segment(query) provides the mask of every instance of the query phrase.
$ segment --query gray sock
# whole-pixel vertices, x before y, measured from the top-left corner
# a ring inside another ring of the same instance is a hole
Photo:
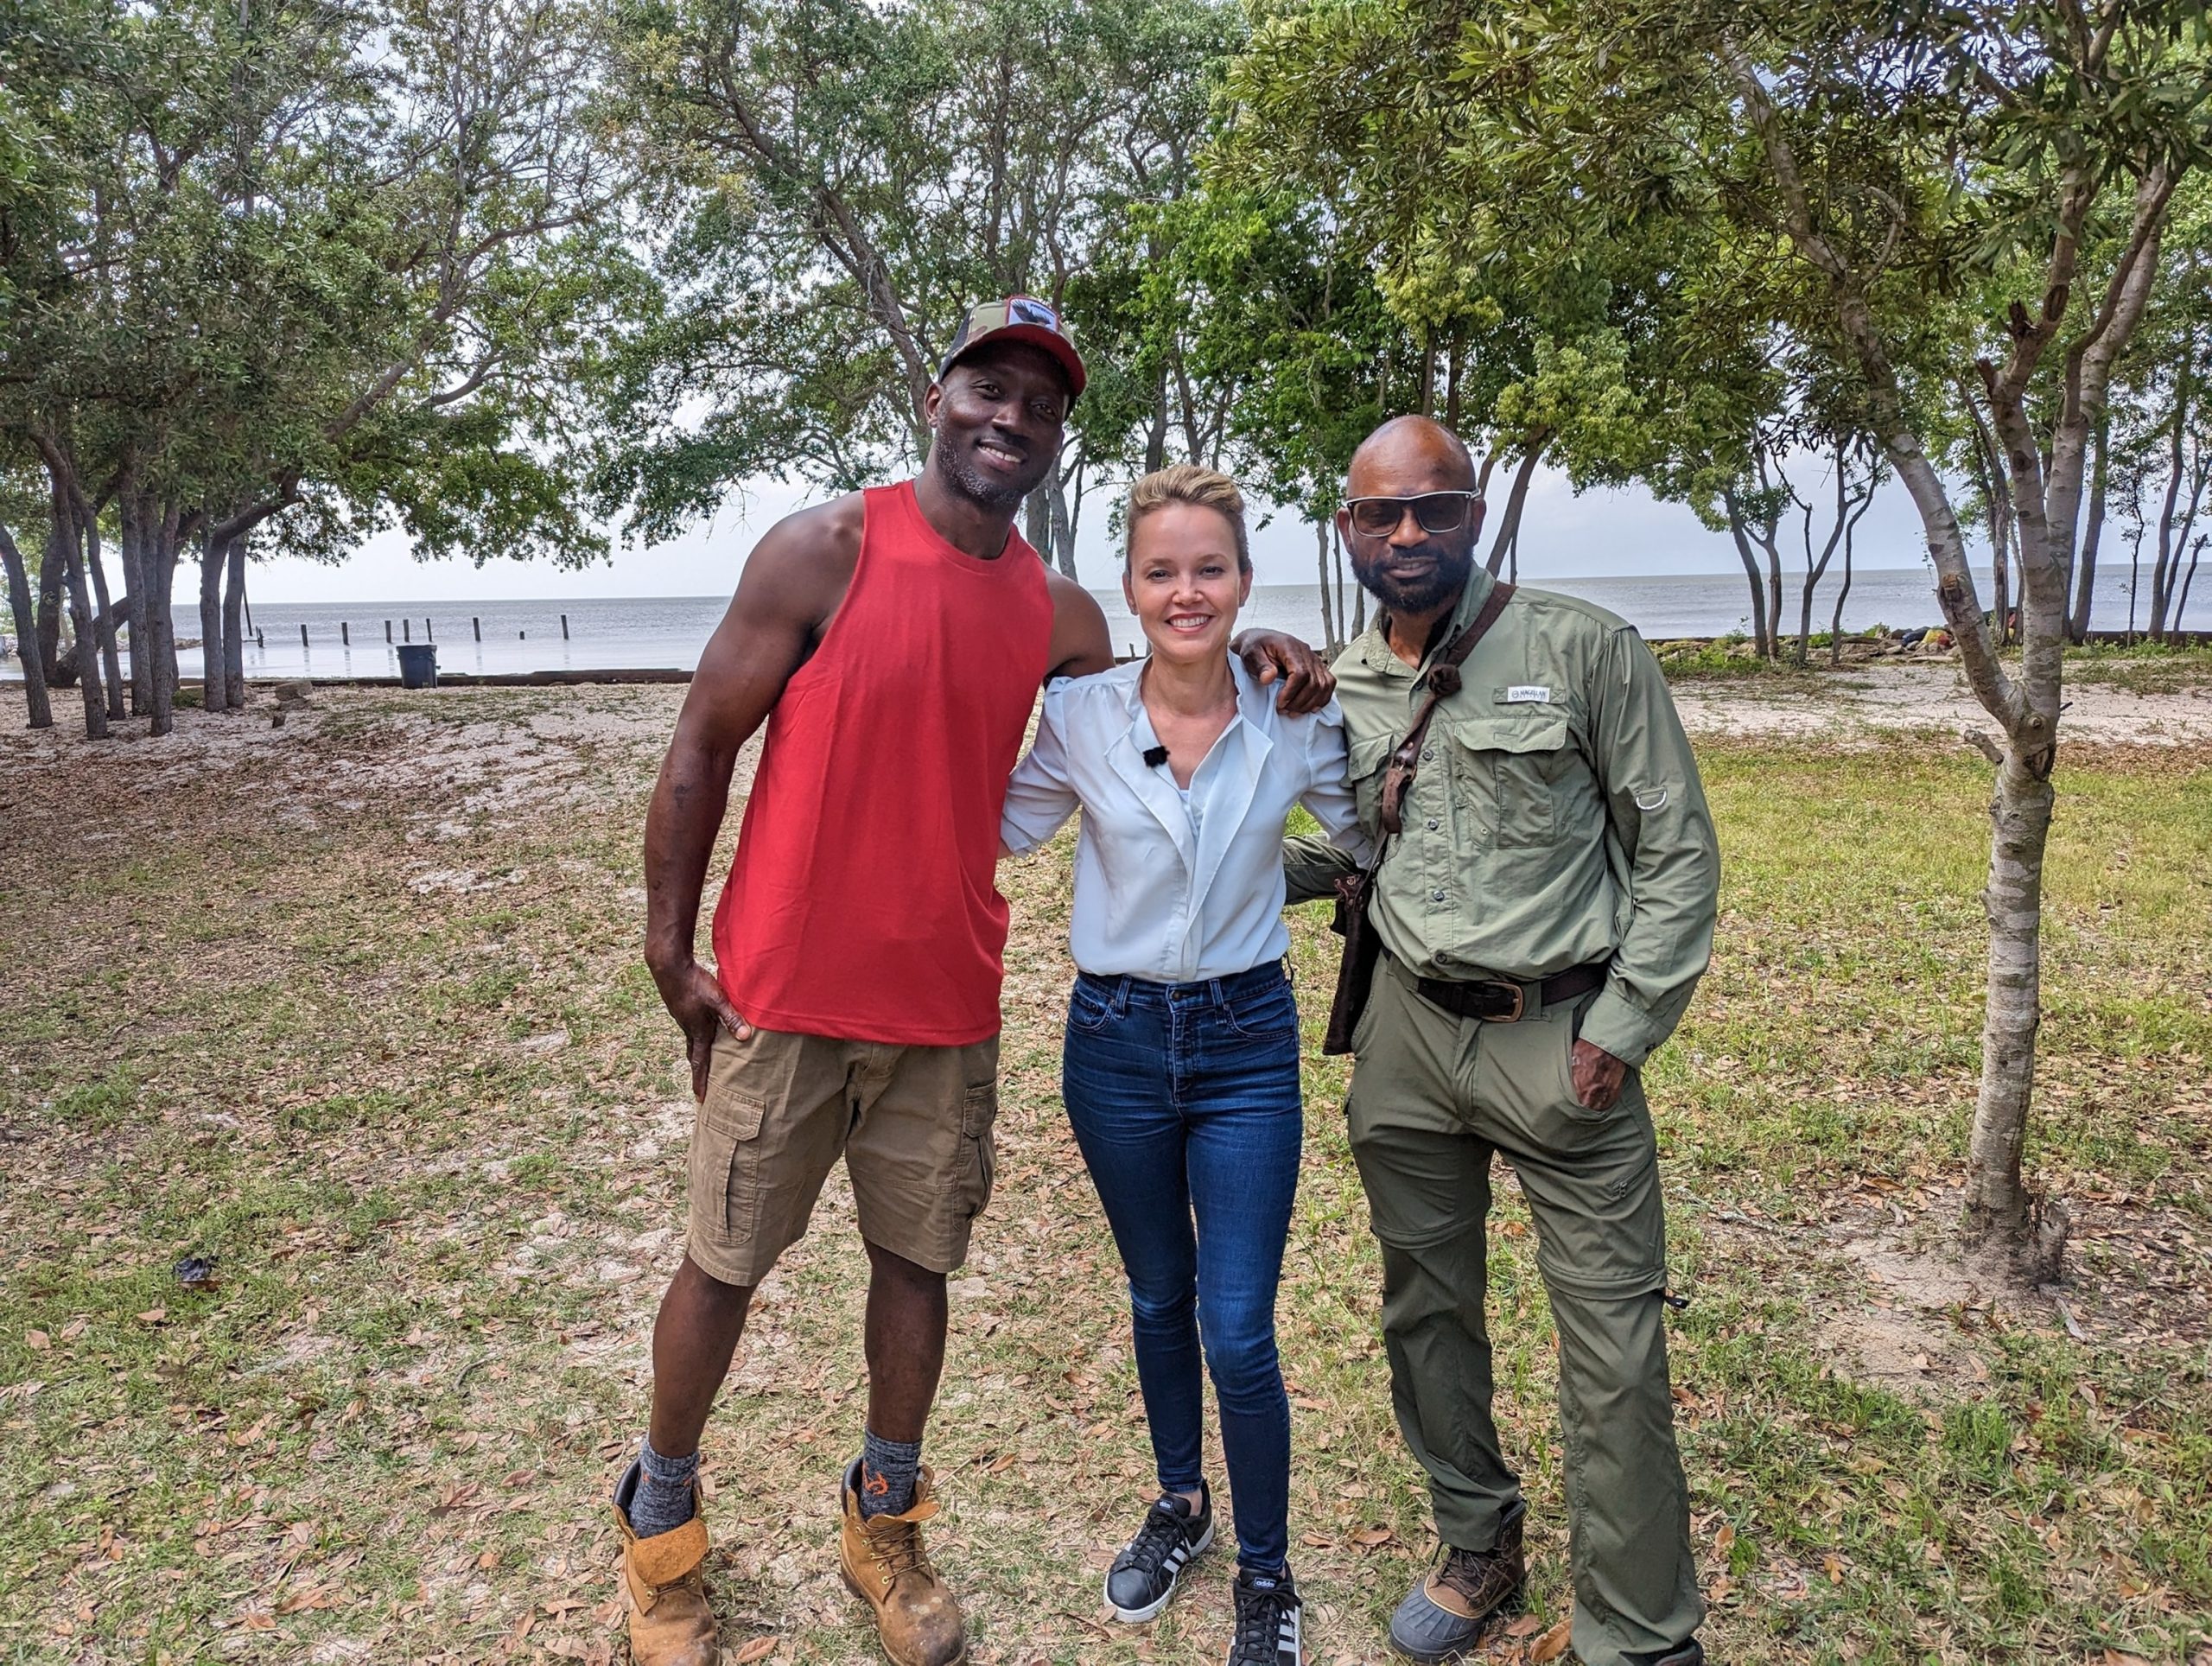
[[[694,1487],[700,1463],[697,1452],[682,1458],[669,1458],[657,1453],[648,1440],[641,1441],[639,1458],[641,1477],[628,1510],[632,1529],[642,1539],[671,1531],[690,1520],[696,1510]]]
[[[865,1429],[859,1503],[862,1520],[881,1514],[902,1514],[913,1505],[922,1443],[887,1441]]]

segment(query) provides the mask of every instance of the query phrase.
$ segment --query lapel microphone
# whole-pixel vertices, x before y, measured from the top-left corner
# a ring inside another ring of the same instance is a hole
[[[1164,746],[1157,745],[1145,750],[1141,759],[1147,767],[1160,767],[1167,763],[1169,755],[1168,749]]]

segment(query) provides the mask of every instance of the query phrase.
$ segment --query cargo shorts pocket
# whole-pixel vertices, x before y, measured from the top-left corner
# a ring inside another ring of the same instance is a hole
[[[968,1085],[963,1095],[960,1130],[962,1138],[961,1168],[958,1187],[962,1214],[971,1219],[983,1212],[993,1194],[995,1174],[995,1127],[998,1113],[998,1088],[995,1079]]]
[[[698,1107],[689,1161],[688,1204],[692,1228],[724,1242],[747,1236],[750,1230],[759,1141],[766,1109],[764,1099],[711,1084],[707,1098]]]

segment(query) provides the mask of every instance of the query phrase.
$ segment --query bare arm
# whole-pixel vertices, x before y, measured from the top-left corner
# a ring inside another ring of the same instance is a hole
[[[1103,612],[1095,598],[1078,583],[1057,572],[1047,569],[1048,592],[1054,606],[1047,681],[1058,677],[1082,677],[1110,669],[1116,661]]]
[[[696,1096],[702,1096],[716,1027],[742,1037],[748,1030],[713,974],[696,963],[694,944],[706,871],[727,809],[728,788],[738,753],[767,717],[791,676],[811,653],[842,597],[856,560],[861,533],[861,507],[856,495],[789,517],[763,537],[747,564],[730,607],[703,651],[658,776],[646,819],[644,860],[648,908],[644,955],[666,1006],[685,1034]]]

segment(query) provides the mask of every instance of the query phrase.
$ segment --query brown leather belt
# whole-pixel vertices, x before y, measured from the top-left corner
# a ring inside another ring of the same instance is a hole
[[[1514,1022],[1598,989],[1605,982],[1610,962],[1598,962],[1571,968],[1541,981],[1525,984],[1510,981],[1459,982],[1416,977],[1415,987],[1422,998],[1457,1015],[1494,1022]]]

